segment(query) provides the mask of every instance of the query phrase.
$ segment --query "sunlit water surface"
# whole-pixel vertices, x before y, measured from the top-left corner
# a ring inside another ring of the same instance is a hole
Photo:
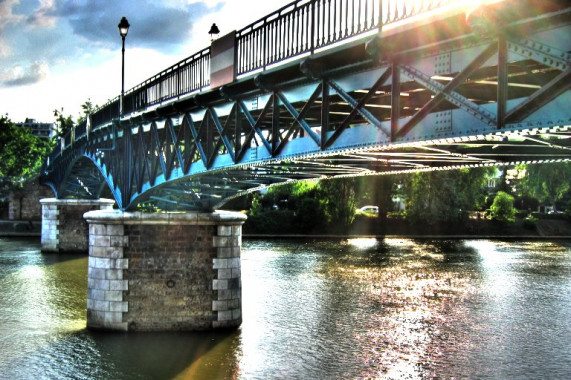
[[[238,331],[198,333],[102,333],[85,330],[87,260],[85,256],[42,255],[35,240],[0,239],[0,379],[168,379],[350,379],[373,378],[401,379],[448,378],[527,378],[566,379],[571,372],[571,244],[552,242],[506,242],[482,240],[450,241],[416,241],[404,239],[333,241],[245,241],[242,254],[243,324]]]

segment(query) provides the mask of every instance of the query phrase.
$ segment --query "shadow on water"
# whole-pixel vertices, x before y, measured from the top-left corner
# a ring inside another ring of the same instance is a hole
[[[422,239],[418,240],[410,239],[394,239],[357,238],[337,241],[325,241],[321,240],[311,241],[302,241],[298,242],[295,249],[288,252],[293,254],[301,252],[305,253],[318,252],[339,264],[368,267],[373,266],[381,267],[400,264],[404,261],[417,261],[418,259],[451,265],[458,263],[464,265],[468,263],[477,264],[480,260],[477,249],[467,244],[465,240],[430,240]]]
[[[198,378],[211,379],[231,379],[237,376],[237,359],[239,343],[239,333],[235,331],[231,332],[223,332],[135,333],[109,333],[83,330],[58,335],[52,342],[14,361],[6,368],[2,368],[3,376],[12,379],[31,379],[42,373],[45,378],[94,379],[192,379]]]

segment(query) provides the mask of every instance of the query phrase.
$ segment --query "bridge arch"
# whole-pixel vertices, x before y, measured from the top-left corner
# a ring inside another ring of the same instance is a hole
[[[43,184],[51,188],[54,193],[56,198],[61,199],[67,198],[88,199],[97,199],[107,196],[116,197],[112,190],[112,184],[109,183],[109,179],[104,175],[104,171],[92,157],[88,155],[79,155],[70,158],[65,170],[60,175],[60,183],[44,181]]]

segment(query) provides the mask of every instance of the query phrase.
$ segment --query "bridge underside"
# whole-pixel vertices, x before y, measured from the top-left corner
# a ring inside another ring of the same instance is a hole
[[[571,48],[569,40],[561,36],[571,36],[570,13],[568,9],[519,17],[500,30],[492,26],[482,31],[466,23],[465,14],[445,15],[428,23],[386,30],[374,37],[369,37],[243,78],[221,88],[190,95],[144,112],[89,129],[47,166],[43,181],[55,189],[58,197],[100,197],[105,181],[121,209],[131,209],[143,204],[165,210],[195,209],[206,210],[218,208],[234,197],[272,185],[294,181],[350,176],[381,175],[472,167],[562,161],[571,160]]]
[[[318,154],[302,158],[268,162],[250,166],[216,170],[205,174],[168,181],[139,197],[137,202],[165,210],[186,208],[191,209],[216,209],[235,197],[275,185],[295,181],[374,175],[393,175],[416,172],[439,170],[450,170],[475,167],[511,165],[521,163],[544,163],[568,161],[571,157],[571,128],[567,127],[524,130],[520,133],[507,132],[447,139],[426,142],[392,145],[383,149],[355,148],[350,152],[334,155]]]

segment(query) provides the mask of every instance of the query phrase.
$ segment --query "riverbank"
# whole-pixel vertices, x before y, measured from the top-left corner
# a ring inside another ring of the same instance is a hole
[[[379,239],[388,238],[435,239],[490,239],[513,240],[536,240],[571,239],[571,223],[559,220],[539,220],[534,229],[525,228],[521,223],[508,226],[498,226],[489,221],[478,221],[462,228],[451,226],[427,226],[422,229],[401,223],[389,223],[383,231],[375,231],[370,226],[365,229],[362,225],[359,231],[350,231],[346,233],[333,232],[329,233],[302,234],[288,233],[281,234],[277,233],[266,233],[244,232],[243,239],[317,239],[321,240],[338,239],[373,238]],[[41,221],[0,220],[0,237],[41,237]]]
[[[247,239],[266,240],[275,239],[294,240],[298,239],[319,240],[343,240],[368,238],[373,239],[395,239],[402,238],[418,240],[504,240],[508,241],[553,240],[571,240],[571,235],[422,235],[412,234],[390,235],[315,235],[290,234],[279,235],[257,234],[244,234],[242,238]]]
[[[0,237],[37,237],[41,236],[41,221],[21,220],[0,220]]]
[[[346,239],[367,237],[376,238],[391,238],[402,237],[420,239],[501,239],[522,240],[571,239],[571,223],[566,220],[540,219],[532,223],[522,219],[510,224],[504,224],[483,218],[472,218],[463,223],[433,224],[429,222],[424,223],[412,224],[401,218],[389,217],[383,224],[376,217],[367,217],[359,216],[348,228],[332,227],[328,230],[308,231],[298,231],[294,228],[275,228],[283,223],[274,220],[273,225],[248,224],[248,220],[244,226],[243,233],[244,238],[269,239],[277,237],[285,239],[305,238],[314,239]]]

